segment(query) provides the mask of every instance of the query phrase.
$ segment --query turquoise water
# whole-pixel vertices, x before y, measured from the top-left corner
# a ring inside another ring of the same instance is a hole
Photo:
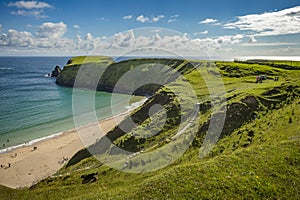
[[[74,128],[72,108],[72,88],[61,87],[55,84],[55,78],[48,78],[44,75],[51,72],[56,65],[64,66],[70,57],[0,57],[0,145],[0,149],[4,149],[8,147],[17,145],[39,138],[45,137],[66,130]],[[120,113],[127,110],[126,106],[128,99],[128,95],[114,95],[113,106],[111,100],[111,94],[103,92],[95,92],[83,90],[78,93],[83,97],[93,95],[95,96],[95,108],[98,119],[106,118],[112,115],[111,106]]]

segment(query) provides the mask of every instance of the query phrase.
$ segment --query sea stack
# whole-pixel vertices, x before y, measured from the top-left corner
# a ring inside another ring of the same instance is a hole
[[[57,77],[60,72],[61,72],[61,68],[58,66],[56,66],[52,72],[51,75],[51,77]]]

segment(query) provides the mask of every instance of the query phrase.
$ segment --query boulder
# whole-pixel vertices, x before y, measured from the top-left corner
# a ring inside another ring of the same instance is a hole
[[[83,175],[80,177],[84,180],[82,180],[82,184],[92,183],[97,181],[97,177],[95,176],[99,173],[97,172],[98,173],[93,173],[85,175]]]

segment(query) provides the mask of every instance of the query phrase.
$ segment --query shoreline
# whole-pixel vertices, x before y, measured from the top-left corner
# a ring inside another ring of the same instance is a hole
[[[11,146],[5,147],[7,148],[0,149],[0,155],[2,154],[9,153],[19,148],[30,146],[31,146],[42,141],[58,137],[66,132],[69,132],[74,130],[79,129],[83,127],[96,124],[98,122],[94,122],[86,124],[85,124],[71,129],[59,131],[59,132],[48,135],[43,137],[37,138],[18,144]],[[100,123],[104,121],[109,120],[124,114],[132,111],[143,104],[148,99],[146,98],[141,101],[133,103],[131,106],[126,106],[127,110],[127,111],[122,112],[113,116],[105,117],[97,121]]]
[[[104,118],[96,122],[88,124],[72,129],[64,131],[41,138],[29,141],[29,142],[7,148],[0,153],[0,162],[1,166],[0,171],[0,185],[12,188],[30,187],[39,181],[54,174],[67,163],[70,158],[83,148],[87,146],[84,138],[89,138],[89,143],[91,144],[106,134],[112,129],[135,109],[142,105],[146,101],[144,100],[132,106],[126,111],[111,117]],[[83,139],[78,133],[78,129],[85,134]],[[101,128],[99,132],[99,127]]]

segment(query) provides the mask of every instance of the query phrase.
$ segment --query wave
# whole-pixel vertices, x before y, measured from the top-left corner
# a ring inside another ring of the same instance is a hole
[[[140,101],[132,103],[130,106],[125,106],[126,109],[131,110],[132,110],[143,105],[149,98],[146,97]]]
[[[52,138],[57,137],[63,134],[64,132],[63,130],[62,132],[58,132],[58,133],[43,137],[42,138],[34,139],[30,141],[17,145],[13,146],[3,149],[0,150],[0,154],[2,154],[10,152],[15,149],[23,147],[30,146],[41,141],[47,140]]]
[[[15,68],[8,68],[10,67],[6,68],[5,67],[3,68],[4,67],[0,68],[0,70],[13,70]]]

